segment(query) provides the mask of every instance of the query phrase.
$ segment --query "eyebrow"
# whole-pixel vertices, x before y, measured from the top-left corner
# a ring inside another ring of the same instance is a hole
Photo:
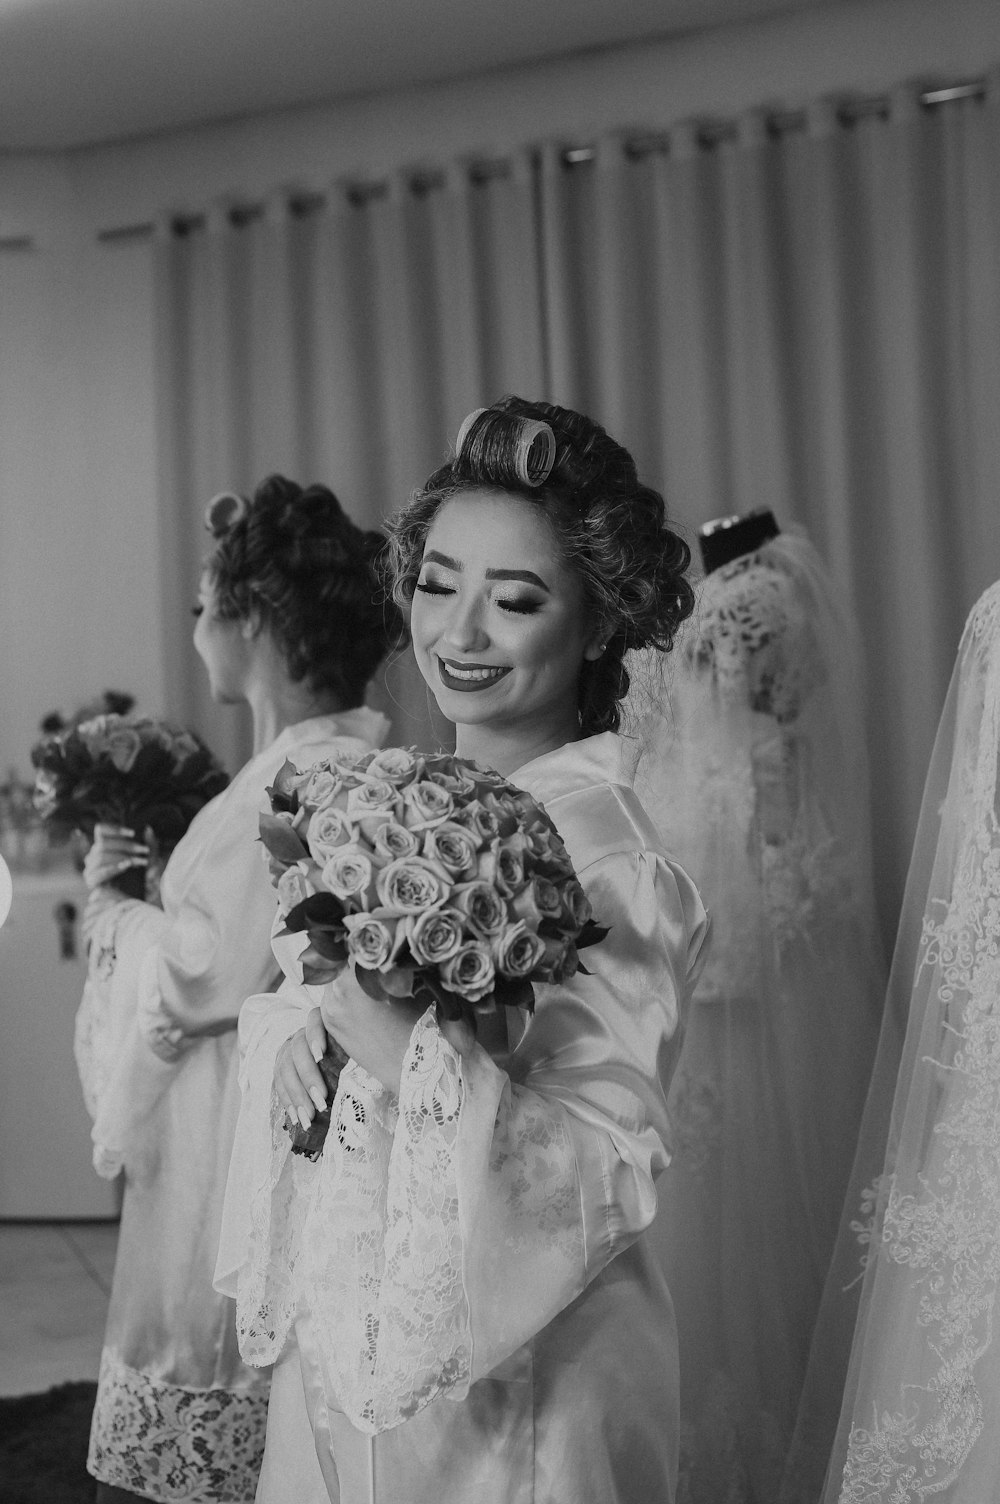
[[[539,576],[531,571],[521,570],[487,569],[484,576],[488,580],[507,580],[519,581],[533,585],[550,594],[549,588]],[[463,567],[461,562],[434,550],[428,550],[424,555],[424,562],[436,563],[455,572],[461,572]]]

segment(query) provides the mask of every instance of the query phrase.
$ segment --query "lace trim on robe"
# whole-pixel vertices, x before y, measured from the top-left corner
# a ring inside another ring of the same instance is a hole
[[[100,1482],[172,1504],[249,1504],[254,1499],[264,1446],[268,1387],[264,1380],[259,1390],[192,1389],[161,1382],[123,1363],[111,1349],[103,1350],[87,1467]]]

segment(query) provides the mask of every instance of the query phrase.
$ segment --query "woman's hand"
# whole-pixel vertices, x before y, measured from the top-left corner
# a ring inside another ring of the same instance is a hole
[[[99,823],[95,826],[94,839],[84,861],[83,875],[86,886],[93,891],[133,866],[147,867],[151,858],[151,847],[137,839],[134,832],[128,828]]]
[[[326,1085],[317,1064],[327,1049],[327,1032],[334,1037],[344,1052],[389,1089],[398,1095],[403,1065],[414,1026],[426,1010],[426,1005],[405,1000],[382,1001],[368,997],[349,967],[324,989],[322,1005],[310,1011],[305,1027],[285,1041],[277,1053],[274,1074],[275,1090],[288,1115],[307,1129],[316,1111],[324,1111],[327,1105]],[[461,1056],[469,1053],[476,1043],[475,1033],[466,1021],[441,1021],[441,1032]]]
[[[308,1128],[316,1111],[325,1110],[327,1103],[325,1083],[317,1065],[327,1048],[327,1037],[319,1008],[313,1008],[308,1015],[306,1025],[282,1044],[276,1056],[274,1074],[274,1083],[279,1099],[291,1118],[298,1121],[304,1129]]]
[[[427,1003],[401,999],[382,1000],[369,997],[359,984],[352,969],[348,967],[323,992],[321,1011],[323,1023],[345,1052],[392,1091],[398,1094],[404,1061],[414,1026],[427,1010]],[[438,1018],[442,1033],[460,1055],[467,1055],[475,1045],[476,1037],[471,1025],[464,1020],[445,1021]]]

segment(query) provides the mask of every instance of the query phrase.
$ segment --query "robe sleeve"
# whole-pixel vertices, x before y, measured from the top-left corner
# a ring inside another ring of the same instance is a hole
[[[399,1425],[441,1394],[460,1401],[473,1384],[540,1331],[651,1222],[657,1205],[653,1179],[670,1159],[666,1098],[679,1024],[707,920],[696,891],[684,873],[650,851],[608,853],[579,874],[596,913],[611,933],[583,955],[589,974],[537,989],[535,1012],[512,1055],[497,1063],[479,1046],[463,1059],[444,1040],[430,1011],[415,1025],[397,1100],[352,1063],[341,1076],[330,1137],[308,1183],[296,1274],[309,1314],[328,1402],[369,1434]]]
[[[277,899],[256,839],[256,808],[235,808],[228,819],[219,818],[211,841],[174,902],[165,894],[168,923],[155,946],[148,951],[139,974],[139,1028],[152,1050],[164,1060],[177,1060],[199,1037],[234,1030],[243,1000],[276,984],[280,975],[268,945]]]
[[[162,1091],[170,1068],[153,1056],[138,1033],[136,1007],[138,980],[146,954],[157,944],[169,921],[159,908],[142,902],[125,900],[108,908],[98,919],[90,943],[87,977],[75,1028],[75,1053],[86,1104],[93,1119],[93,1164],[99,1175],[112,1180],[129,1163],[130,1169],[137,1168],[142,1152],[142,1126]]]

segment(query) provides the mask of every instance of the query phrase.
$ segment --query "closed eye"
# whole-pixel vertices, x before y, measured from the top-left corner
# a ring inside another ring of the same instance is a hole
[[[433,580],[418,580],[415,588],[422,593],[433,595],[444,595],[453,594],[454,590],[450,587]]]
[[[541,603],[528,599],[497,599],[495,603],[501,609],[511,613],[528,615],[536,613],[541,608]]]

